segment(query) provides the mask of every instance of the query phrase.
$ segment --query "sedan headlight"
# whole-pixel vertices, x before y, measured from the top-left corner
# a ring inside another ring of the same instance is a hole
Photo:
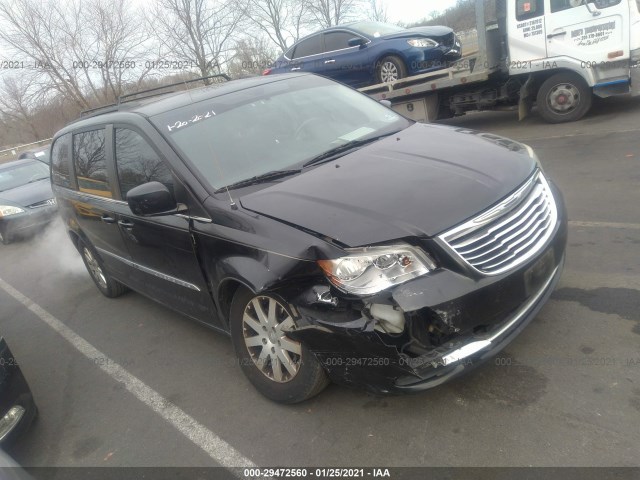
[[[428,273],[436,268],[435,262],[421,249],[408,245],[396,245],[384,247],[372,247],[361,249],[348,249],[349,256],[328,260],[319,260],[318,263],[329,279],[336,287],[345,292],[363,295],[370,295]]]
[[[408,40],[408,44],[413,47],[423,48],[436,47],[439,45],[437,42],[431,39],[425,38],[416,38],[418,39],[414,39]]]
[[[15,206],[1,205],[0,206],[0,218],[17,214],[21,213],[25,213],[23,209]]]

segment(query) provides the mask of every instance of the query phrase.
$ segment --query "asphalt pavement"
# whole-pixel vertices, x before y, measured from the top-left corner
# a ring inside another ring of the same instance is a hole
[[[548,126],[535,114],[519,123],[515,112],[474,113],[444,123],[501,134],[530,144],[537,151],[544,168],[564,192],[571,223],[565,272],[551,300],[526,330],[493,361],[454,382],[417,395],[381,397],[335,385],[307,403],[293,406],[276,405],[258,394],[244,377],[235,361],[229,339],[182,317],[134,292],[114,300],[102,297],[92,283],[79,256],[57,223],[35,238],[0,248],[0,327],[29,382],[41,413],[35,425],[10,452],[22,466],[205,466],[237,464],[275,466],[639,466],[640,367],[640,99],[618,98],[598,102],[590,116],[577,123]]]

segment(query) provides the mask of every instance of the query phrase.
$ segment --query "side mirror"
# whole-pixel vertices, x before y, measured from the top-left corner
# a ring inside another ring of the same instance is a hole
[[[385,99],[381,100],[378,102],[388,108],[391,108],[392,106],[392,102],[388,100]]]
[[[177,213],[181,210],[174,197],[166,186],[158,182],[153,181],[135,187],[127,192],[127,201],[131,210],[135,215],[142,216],[156,216],[169,215]]]
[[[353,47],[365,45],[367,42],[364,38],[358,37],[354,37],[356,38],[351,38],[348,42],[349,47]]]

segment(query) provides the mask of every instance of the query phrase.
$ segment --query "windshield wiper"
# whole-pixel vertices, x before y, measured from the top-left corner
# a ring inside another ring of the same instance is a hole
[[[399,132],[392,132],[385,134],[360,140],[353,140],[329,150],[315,157],[303,164],[303,168],[314,165],[327,162],[344,155],[349,151],[358,147],[360,147],[397,133]]]
[[[290,169],[286,170],[276,170],[234,183],[224,187],[219,188],[213,193],[220,193],[229,190],[261,183],[296,174],[301,172],[301,169]]]
[[[31,180],[28,182],[27,183],[29,184],[34,183],[38,181],[44,180],[49,178],[48,176],[46,177],[44,177]]]

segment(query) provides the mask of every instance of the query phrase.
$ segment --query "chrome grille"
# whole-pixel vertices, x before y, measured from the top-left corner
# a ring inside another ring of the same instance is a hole
[[[458,255],[467,263],[480,272],[494,275],[508,271],[520,265],[539,252],[551,235],[557,220],[557,210],[552,193],[542,172],[538,171],[515,192],[495,206],[471,220],[441,235],[440,238]]]

